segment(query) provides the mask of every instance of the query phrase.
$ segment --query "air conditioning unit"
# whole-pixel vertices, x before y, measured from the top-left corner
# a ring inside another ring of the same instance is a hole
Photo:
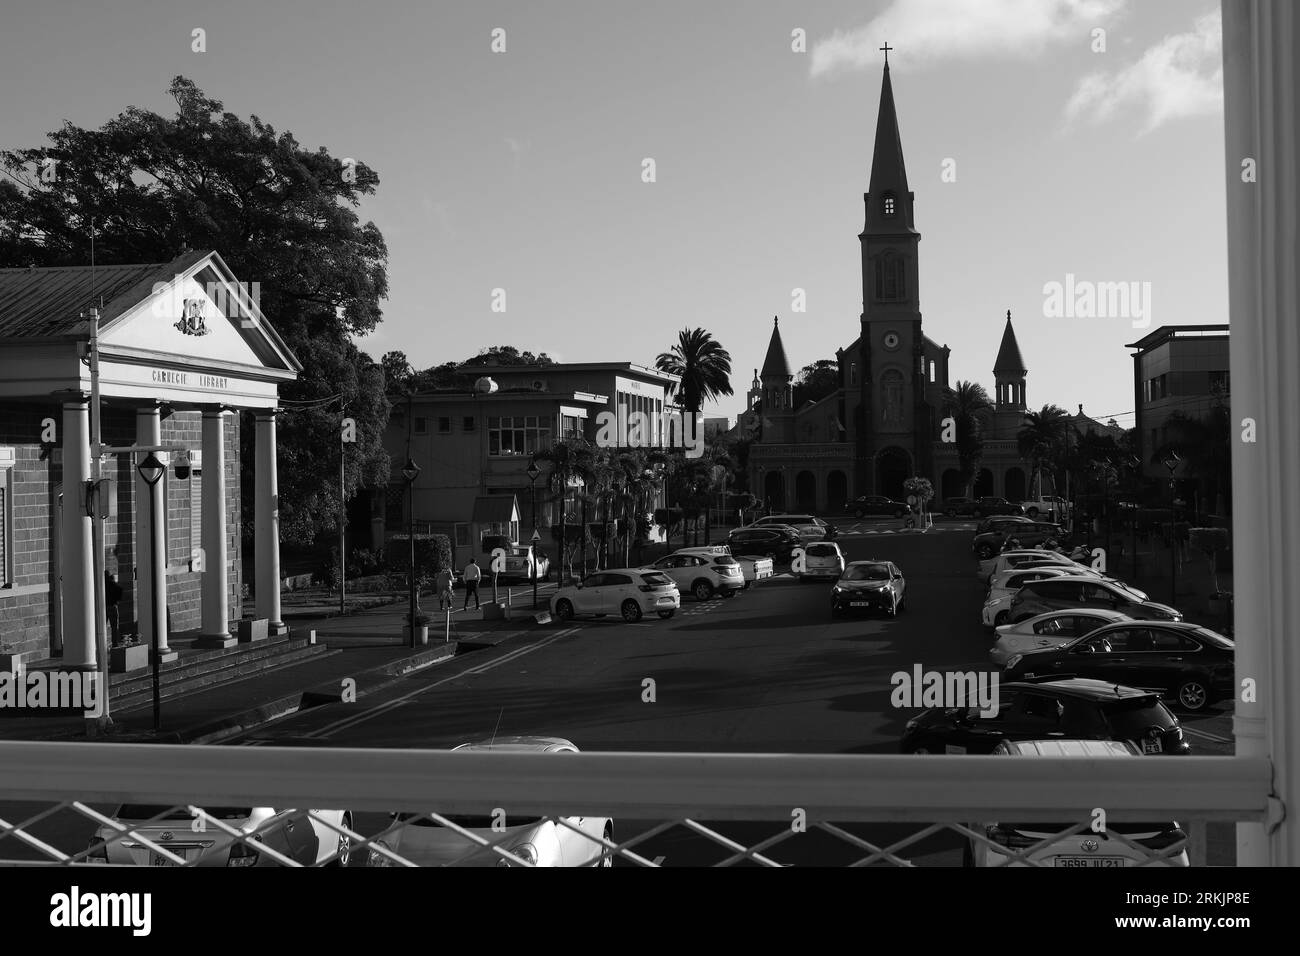
[[[531,386],[533,391],[544,392],[549,390],[547,381],[542,379],[534,379]]]

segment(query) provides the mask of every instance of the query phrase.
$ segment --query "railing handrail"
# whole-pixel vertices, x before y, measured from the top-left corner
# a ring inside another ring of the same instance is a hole
[[[1262,821],[1267,819],[1272,772],[1268,759],[1237,757],[1052,758],[1032,757],[671,753],[515,753],[309,747],[204,747],[156,744],[0,742],[0,799],[229,806],[332,807],[364,812],[434,808],[441,813],[483,813],[487,804],[515,813],[757,820],[786,819],[798,808],[811,820],[963,822],[982,819],[1052,820],[1083,818],[1100,806],[1117,820],[1191,816],[1203,820]]]

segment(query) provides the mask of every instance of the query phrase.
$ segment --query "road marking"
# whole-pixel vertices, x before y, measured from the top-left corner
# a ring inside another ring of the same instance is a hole
[[[654,866],[658,867],[662,866],[663,863],[667,856],[660,855],[652,861]]]
[[[344,718],[302,735],[315,738],[329,736],[341,730],[347,729],[387,713],[414,697],[450,682],[459,680],[468,675],[478,675],[516,659],[523,655],[540,649],[562,638],[577,632],[579,628],[574,627],[565,629],[538,643],[520,648],[504,656],[409,692],[364,712]]]
[[[1184,725],[1183,727],[1184,733],[1189,734],[1213,741],[1223,743],[1232,743],[1231,739],[1212,734],[1207,732],[1191,728]]]

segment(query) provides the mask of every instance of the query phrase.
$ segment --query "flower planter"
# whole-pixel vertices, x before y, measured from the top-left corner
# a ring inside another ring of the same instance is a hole
[[[428,625],[421,624],[416,626],[416,644],[423,645],[427,645],[428,641],[428,634],[429,630]],[[408,646],[411,642],[411,628],[408,624],[403,627],[403,637]]]
[[[9,653],[0,653],[0,673],[17,673],[23,669],[23,655],[20,653]]]
[[[150,647],[146,644],[141,643],[122,647],[111,648],[109,653],[110,673],[125,673],[146,668],[150,665]]]
[[[265,640],[269,637],[269,621],[265,619],[255,619],[251,620],[242,620],[238,622],[238,639],[240,643],[247,643]]]

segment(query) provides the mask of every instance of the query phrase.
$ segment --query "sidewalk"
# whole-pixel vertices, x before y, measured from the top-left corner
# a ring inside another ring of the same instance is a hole
[[[115,725],[110,732],[94,738],[110,742],[214,743],[296,711],[348,698],[359,700],[415,672],[494,645],[540,626],[532,621],[531,601],[515,600],[513,618],[483,620],[484,610],[456,611],[449,622],[435,611],[436,625],[430,627],[429,644],[412,649],[402,635],[408,604],[389,595],[362,595],[346,600],[347,613],[340,615],[336,597],[324,596],[324,603],[318,598],[282,608],[284,619],[292,628],[291,639],[304,641],[314,630],[317,644],[326,645],[328,652],[242,680],[160,701],[161,731],[154,732],[152,705],[110,714]],[[87,722],[79,717],[18,718],[0,720],[0,740],[87,740]],[[492,599],[489,587],[483,605]],[[499,592],[503,603],[507,596],[504,588]],[[544,608],[545,596],[538,594]]]

